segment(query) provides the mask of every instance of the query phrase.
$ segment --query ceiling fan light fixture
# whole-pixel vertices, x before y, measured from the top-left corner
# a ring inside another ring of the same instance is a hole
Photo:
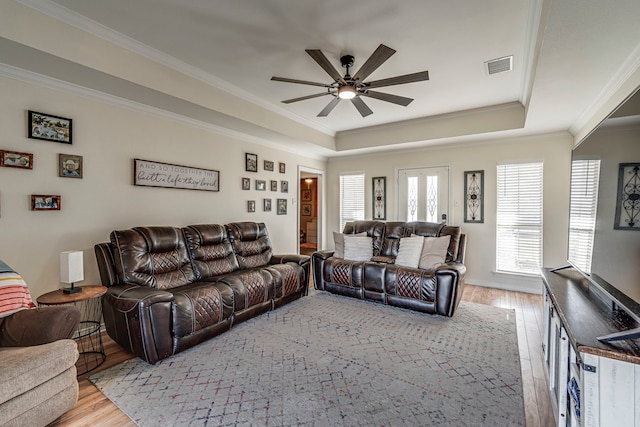
[[[338,97],[342,99],[353,99],[356,95],[356,88],[353,86],[349,85],[345,85],[338,88]]]

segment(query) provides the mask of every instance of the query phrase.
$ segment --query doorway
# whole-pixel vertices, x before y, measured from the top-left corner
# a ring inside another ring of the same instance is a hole
[[[300,166],[298,173],[299,187],[298,224],[299,236],[298,253],[302,255],[310,255],[314,252],[322,248],[322,237],[323,199],[323,172],[315,169]]]
[[[424,221],[437,223],[449,220],[449,166],[440,166],[438,167],[410,168],[398,170],[398,220],[407,222],[418,221]]]

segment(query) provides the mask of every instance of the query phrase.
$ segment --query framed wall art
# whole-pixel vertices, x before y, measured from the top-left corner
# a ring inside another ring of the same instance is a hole
[[[250,190],[250,179],[248,178],[242,178],[242,190]]]
[[[301,193],[301,197],[302,201],[311,201],[312,199],[312,195],[311,190],[307,189],[308,190],[302,190]]]
[[[617,197],[614,228],[618,230],[640,230],[640,163],[620,163],[619,167]]]
[[[288,193],[288,181],[283,181],[285,180],[281,181],[281,192],[286,193]]]
[[[83,158],[82,156],[63,154],[58,154],[58,177],[75,178],[83,178]]]
[[[277,215],[287,215],[287,199],[277,199]]]
[[[277,192],[278,183],[277,180],[271,180],[270,183],[270,187],[271,191],[273,191]]]
[[[465,190],[464,199],[465,203],[464,208],[464,223],[484,223],[484,170],[478,170],[476,171],[464,171],[464,178]]]
[[[255,201],[253,200],[249,200],[247,203],[247,212],[251,213],[255,212]]]
[[[255,186],[256,190],[261,191],[265,191],[266,189],[266,181],[264,180],[256,180],[255,182]]]
[[[37,112],[28,110],[28,138],[72,144],[72,119]]]
[[[171,188],[197,190],[219,192],[219,171],[171,164],[139,159],[134,159],[134,185],[139,186]]]
[[[272,200],[270,199],[265,199],[267,198],[263,199],[263,211],[266,212],[271,212],[272,208]]]
[[[386,177],[372,177],[372,186],[373,218],[375,220],[386,220]]]
[[[274,171],[274,162],[272,161],[264,160],[263,166],[265,171]]]
[[[282,162],[280,162],[279,165],[279,172],[282,173],[286,173],[286,164]]]
[[[49,210],[61,210],[61,195],[31,195],[31,210],[38,210],[42,211]]]
[[[258,158],[257,154],[247,153],[245,155],[245,171],[252,172],[258,172]]]
[[[312,212],[312,205],[310,204],[302,204],[301,215],[304,216],[311,216]]]
[[[24,169],[33,169],[33,154],[7,150],[0,150],[0,166],[7,167],[12,167]]]

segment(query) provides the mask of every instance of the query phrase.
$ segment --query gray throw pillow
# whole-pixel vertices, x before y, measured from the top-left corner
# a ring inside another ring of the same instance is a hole
[[[354,234],[347,234],[347,235],[337,232],[333,232],[334,242],[334,252],[333,257],[337,258],[344,259],[344,236],[367,236],[367,233],[365,232]]]

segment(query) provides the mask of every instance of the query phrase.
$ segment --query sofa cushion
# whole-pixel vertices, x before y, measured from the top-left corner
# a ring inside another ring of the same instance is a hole
[[[449,235],[451,236],[448,249],[447,251],[446,262],[452,262],[456,260],[458,256],[458,252],[460,241],[461,231],[460,227],[456,226],[444,226],[438,235],[440,236]]]
[[[401,238],[406,236],[406,222],[386,222],[385,226],[380,255],[387,256],[396,257],[398,253]]]
[[[423,247],[424,237],[413,235],[415,236],[401,238],[397,258],[396,256],[395,264],[401,266],[413,268],[417,268],[420,261]]]
[[[450,235],[439,237],[428,237],[424,238],[424,242],[419,262],[419,268],[424,269],[432,269],[445,262],[447,255],[447,251],[451,239]]]
[[[240,222],[236,223],[231,223],[226,225],[227,232],[241,269],[248,269],[263,266],[268,264],[272,256],[272,249],[265,224],[252,222]]]
[[[333,256],[336,258],[344,259],[344,238],[347,234],[340,233],[336,232],[333,232],[334,242],[334,252]],[[348,234],[350,236],[357,236],[366,237],[368,233],[364,232],[360,232],[362,233]]]
[[[115,263],[120,282],[129,283],[161,289],[167,289],[184,285],[196,281],[196,275],[192,267],[182,231],[174,227],[165,226],[161,227],[138,227],[127,230],[116,230],[111,233],[111,241],[115,248]]]
[[[224,226],[216,224],[204,224],[202,225],[192,225],[184,228],[183,233],[197,273],[200,279],[205,279],[226,274],[239,269],[239,265],[230,242],[227,235],[227,231]]]
[[[373,246],[373,255],[375,256],[379,255],[382,247],[382,241],[385,229],[385,222],[379,221],[355,221],[346,223],[343,232],[345,234],[357,234],[365,232],[367,236],[372,238]]]
[[[223,283],[196,283],[172,290],[175,302],[172,304],[173,332],[176,337],[184,337],[230,318],[233,313],[234,296],[231,288]]]
[[[372,237],[363,237],[350,235],[346,235],[344,238],[344,259],[352,261],[361,262],[368,261],[372,258],[373,254]]]

